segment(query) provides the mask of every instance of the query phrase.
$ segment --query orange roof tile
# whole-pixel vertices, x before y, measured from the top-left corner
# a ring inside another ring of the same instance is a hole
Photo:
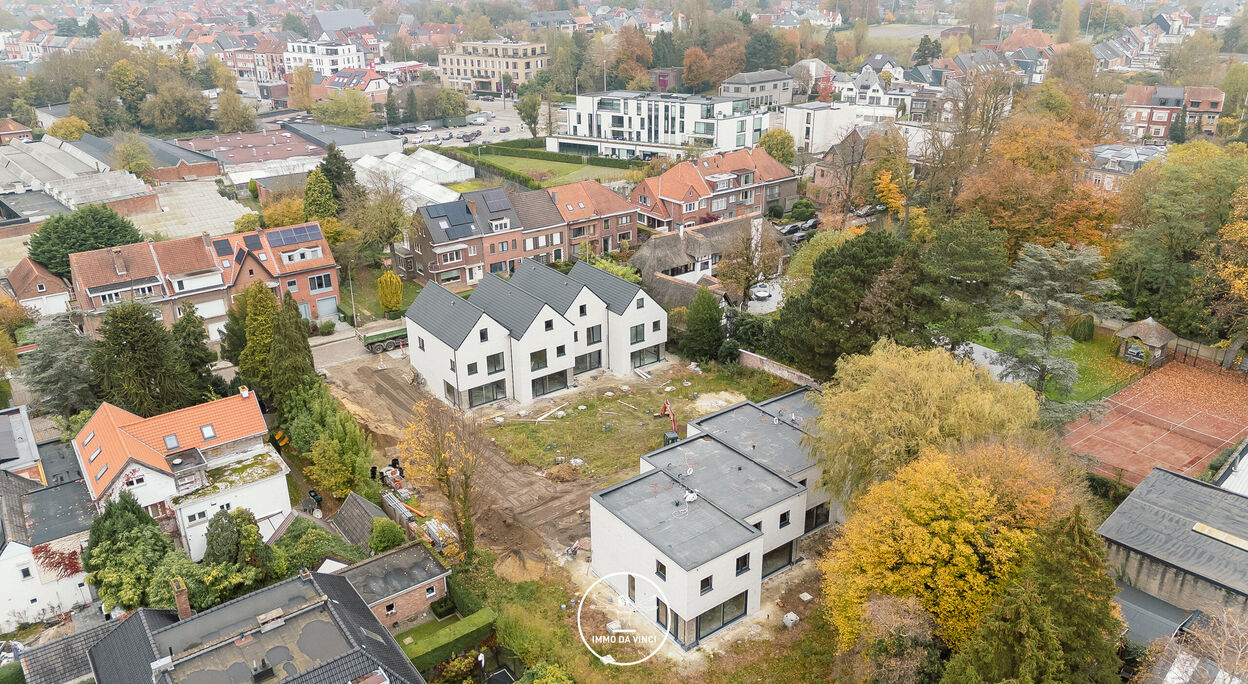
[[[308,223],[245,233],[233,233],[212,238],[212,241],[229,240],[233,254],[229,267],[223,267],[225,274],[225,281],[231,285],[236,282],[242,270],[240,263],[252,254],[270,276],[277,276],[303,272],[309,270],[337,266],[327,242],[324,238],[285,245],[277,248],[271,246],[268,240],[264,237],[265,233],[288,229],[303,225],[319,225],[316,221]],[[321,246],[321,257],[287,263],[281,256],[296,249]],[[260,236],[259,249],[253,250],[248,248],[245,241],[248,236]]]
[[[23,124],[19,123],[11,118],[2,118],[0,121],[0,133],[30,132],[32,130]]]
[[[35,262],[28,257],[23,257],[9,273],[7,279],[15,296],[19,301],[48,295],[70,292],[63,280],[49,271],[43,266]]]
[[[85,479],[95,499],[100,499],[131,459],[158,471],[172,473],[165,457],[175,452],[193,448],[201,449],[224,444],[268,432],[255,393],[248,393],[247,397],[235,395],[145,419],[108,403],[103,403],[75,437],[75,446],[84,469]],[[214,436],[208,440],[204,438],[201,428],[208,425],[213,427]],[[176,436],[177,446],[171,449],[166,447],[165,436]]]
[[[564,220],[568,222],[575,222],[636,210],[629,202],[596,181],[583,181],[546,189]]]

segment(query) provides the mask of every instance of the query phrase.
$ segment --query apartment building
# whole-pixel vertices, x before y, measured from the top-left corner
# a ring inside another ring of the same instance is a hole
[[[850,103],[813,101],[784,108],[784,128],[793,136],[796,149],[817,153],[822,153],[841,140],[854,128],[857,122],[857,106]]]
[[[433,394],[454,406],[469,409],[508,398],[523,403],[568,388],[579,374],[600,370],[623,376],[660,359],[667,332],[667,314],[640,287],[579,260],[567,275],[528,259],[521,261],[511,282],[487,273],[466,300],[431,281],[408,309],[406,317],[411,364]]]
[[[290,470],[268,441],[268,429],[255,394],[244,387],[239,394],[144,419],[109,403],[102,404],[73,439],[72,446],[95,507],[127,490],[170,534],[176,534],[196,562],[204,553],[209,519],[219,510],[248,509],[255,517],[265,540],[270,539],[291,510],[285,477]]]
[[[639,212],[639,220],[646,226],[661,231],[761,212],[778,205],[786,213],[797,199],[797,175],[790,169],[779,163],[760,147],[706,156],[677,164],[658,176],[645,179],[633,191],[629,199]]]
[[[804,441],[818,411],[807,397],[808,387],[758,403],[743,402],[688,423],[687,438],[642,456],[639,475],[590,496],[591,540],[596,543],[590,569],[618,594],[624,607],[634,612],[617,618],[643,633],[660,630],[687,651],[727,626],[762,609],[761,594],[764,582],[796,563],[800,538],[843,516],[839,507],[818,485],[821,475]],[[640,577],[656,583],[663,597],[646,581],[636,581]]]
[[[1222,90],[1209,86],[1154,86],[1128,85],[1123,95],[1124,108],[1122,130],[1127,137],[1134,141],[1163,142],[1169,138],[1171,126],[1179,121],[1185,110],[1188,138],[1201,135],[1212,136],[1216,133],[1217,122],[1221,113],[1225,97]]]
[[[751,105],[749,98],[744,96],[716,96],[628,91],[611,91],[577,95],[575,107],[566,112],[566,133],[547,137],[547,151],[622,158],[647,157],[656,155],[679,156],[689,144],[704,145],[717,152],[736,150],[755,145],[768,125],[766,109]]]
[[[316,73],[329,78],[342,69],[363,69],[365,65],[365,55],[356,44],[325,41],[303,40],[288,42],[283,57],[283,66],[286,73],[291,73],[298,67],[306,64]]]
[[[720,94],[724,96],[737,97],[746,97],[753,108],[783,105],[791,103],[794,87],[794,80],[788,73],[775,69],[762,69],[752,72],[744,72],[733,75],[723,81],[720,86]]]
[[[145,242],[69,255],[75,308],[83,313],[84,331],[91,335],[98,329],[109,306],[122,301],[144,301],[152,305],[167,328],[177,319],[182,302],[191,302],[204,321],[211,341],[220,339],[232,299],[256,280],[264,281],[279,299],[287,292],[295,298],[305,319],[337,320],[338,295],[337,266],[316,222],[273,230]]]
[[[502,93],[503,74],[510,74],[512,89],[530,80],[540,71],[547,67],[548,56],[546,44],[537,42],[503,40],[461,41],[448,53],[440,55],[438,61],[442,87],[455,90],[494,93]]]

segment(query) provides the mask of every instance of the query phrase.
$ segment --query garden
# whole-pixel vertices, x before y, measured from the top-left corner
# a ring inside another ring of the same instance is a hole
[[[623,179],[627,173],[627,169],[598,166],[582,163],[574,163],[489,154],[482,154],[479,159],[528,176],[547,186],[555,186],[587,180],[595,180],[606,182]]]
[[[1046,390],[1046,397],[1060,401],[1093,401],[1103,398],[1105,391],[1127,381],[1141,368],[1123,360],[1118,355],[1119,340],[1111,334],[1097,330],[1089,341],[1074,341],[1072,349],[1062,354],[1077,364],[1079,376],[1069,395],[1063,395],[1054,383],[1049,384]],[[981,332],[974,341],[994,351],[1001,351],[1002,345],[990,332]]]
[[[358,309],[360,324],[385,318],[386,314],[379,296],[378,279],[389,270],[377,265],[354,269],[347,286],[341,294],[339,306],[348,321],[352,320],[352,315]],[[395,311],[404,312],[420,292],[421,286],[411,281],[401,281],[402,289],[398,307]]]

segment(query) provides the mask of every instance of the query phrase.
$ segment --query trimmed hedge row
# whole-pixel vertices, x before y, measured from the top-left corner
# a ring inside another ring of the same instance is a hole
[[[485,608],[408,646],[407,653],[416,653],[410,658],[417,670],[424,671],[450,658],[452,654],[466,651],[486,639],[493,630],[496,615],[492,609]]]
[[[21,665],[17,662],[13,662],[0,668],[0,684],[25,684],[26,680]]]
[[[430,604],[430,608],[435,617],[439,619],[443,619],[456,612],[456,608],[453,600],[449,595],[445,595]]]
[[[545,137],[540,137],[520,138],[512,140],[501,141],[490,144],[496,146],[531,149],[534,148],[545,148]]]
[[[529,189],[541,189],[543,185],[526,175],[492,163],[486,160],[481,160],[470,154],[465,153],[458,149],[449,148],[435,150],[440,154],[460,161],[480,171],[499,176]]]
[[[575,154],[547,151],[543,149],[529,148],[519,148],[490,144],[479,146],[482,151],[488,154],[492,154],[566,163],[579,164],[584,163],[595,166],[627,169],[641,165],[629,160],[595,156],[584,156]]]
[[[463,616],[473,615],[484,607],[482,600],[470,589],[466,587],[456,575],[452,574],[448,579],[448,590],[457,611]]]

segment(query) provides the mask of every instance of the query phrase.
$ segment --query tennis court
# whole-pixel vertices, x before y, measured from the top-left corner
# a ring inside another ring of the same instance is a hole
[[[1235,445],[1248,434],[1248,387],[1238,376],[1175,363],[1169,363],[1108,398],[1109,411],[1096,419],[1082,418],[1069,424],[1063,443],[1075,453],[1092,459],[1091,472],[1135,486],[1156,466],[1194,477],[1203,473],[1212,459],[1224,450]]]

